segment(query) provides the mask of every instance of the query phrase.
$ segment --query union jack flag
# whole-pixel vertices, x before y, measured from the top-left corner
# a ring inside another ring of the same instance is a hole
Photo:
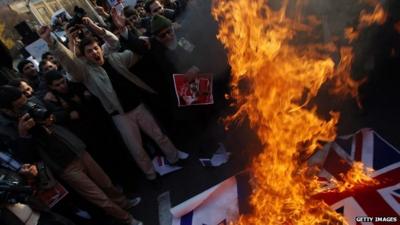
[[[361,216],[376,217],[397,217],[399,220],[400,210],[400,151],[394,147],[373,130],[369,129],[362,129],[354,134],[337,138],[334,142],[329,144],[317,155],[310,160],[320,160],[322,167],[320,174],[321,180],[329,181],[332,178],[341,179],[340,174],[346,173],[351,167],[353,161],[361,161],[366,166],[374,170],[372,176],[375,180],[380,181],[378,185],[367,186],[353,190],[347,190],[343,192],[329,192],[318,195],[317,197],[322,199],[336,211],[343,214],[347,221],[351,225],[371,225],[384,224],[377,222],[358,222],[354,219]]]

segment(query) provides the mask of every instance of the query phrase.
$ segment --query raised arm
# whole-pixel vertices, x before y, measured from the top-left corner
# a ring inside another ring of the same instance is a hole
[[[118,37],[111,32],[107,30],[104,28],[100,27],[96,24],[88,17],[83,17],[82,20],[83,24],[87,26],[90,30],[104,40],[106,45],[107,50],[109,50],[109,52],[113,52],[118,51],[120,47],[120,43]]]
[[[85,70],[86,67],[84,62],[78,58],[75,54],[54,38],[53,38],[51,34],[51,30],[49,26],[42,26],[38,32],[41,38],[46,41],[48,45],[50,50],[58,59],[61,64],[74,79],[75,80],[81,82],[85,80],[86,73]]]

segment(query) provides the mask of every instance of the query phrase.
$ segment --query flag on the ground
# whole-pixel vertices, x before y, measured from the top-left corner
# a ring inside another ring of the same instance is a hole
[[[353,161],[361,161],[365,166],[374,169],[372,177],[380,183],[377,185],[365,186],[356,190],[347,190],[343,192],[326,192],[317,196],[322,199],[336,211],[343,214],[350,225],[380,224],[375,222],[378,217],[390,219],[395,218],[399,225],[400,221],[400,152],[379,135],[371,129],[362,129],[354,134],[337,138],[334,142],[325,146],[324,150],[318,153],[311,161],[318,161],[322,166],[320,177],[328,181],[332,178],[341,180],[340,173],[345,174],[351,167]],[[361,217],[371,217],[373,223],[366,222]]]
[[[178,170],[182,169],[182,167],[170,165],[164,156],[156,156],[152,161],[154,168],[159,175],[162,176],[166,174],[168,174]]]
[[[209,189],[174,207],[170,210],[173,216],[173,225],[226,225],[238,218],[239,214],[248,210],[248,198],[250,190],[248,182],[248,173],[242,173],[228,179]]]
[[[320,164],[323,168],[320,174],[322,180],[328,181],[333,177],[340,179],[340,174],[345,173],[350,169],[353,161],[362,161],[366,166],[375,170],[372,177],[379,181],[378,185],[364,187],[346,191],[340,193],[332,191],[314,196],[323,200],[338,212],[343,214],[350,225],[372,225],[385,224],[373,221],[373,223],[362,221],[356,221],[356,218],[370,217],[375,219],[391,220],[391,224],[399,224],[400,218],[400,152],[375,132],[370,129],[363,129],[354,134],[337,138],[334,142],[327,145],[310,159],[310,164]],[[248,177],[244,179],[239,176],[234,176],[171,209],[173,217],[173,225],[213,225],[228,224],[238,218],[238,215],[243,213],[243,209],[249,210],[248,199],[250,192]]]

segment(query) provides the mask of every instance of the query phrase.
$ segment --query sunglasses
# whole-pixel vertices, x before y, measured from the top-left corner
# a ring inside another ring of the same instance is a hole
[[[169,29],[163,32],[158,34],[157,36],[160,38],[164,38],[168,35],[170,35],[174,32],[173,31],[170,27]]]

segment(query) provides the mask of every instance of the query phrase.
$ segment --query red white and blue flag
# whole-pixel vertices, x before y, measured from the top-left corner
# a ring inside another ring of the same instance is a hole
[[[337,138],[334,142],[325,146],[324,150],[318,153],[311,161],[318,159],[322,159],[320,162],[322,166],[320,177],[328,181],[332,178],[339,180],[341,179],[340,174],[345,174],[351,167],[353,161],[361,161],[365,166],[373,169],[372,177],[380,183],[376,185],[365,186],[351,190],[347,190],[343,192],[330,192],[324,193],[318,196],[338,212],[342,213],[350,225],[384,224],[380,222],[376,222],[376,218],[382,218],[390,220],[396,224],[400,224],[400,151],[394,147],[374,131],[370,129],[362,129],[354,134]],[[374,218],[371,222],[360,219],[365,217]]]
[[[322,169],[320,175],[321,179],[329,185],[331,178],[341,179],[340,174],[344,174],[351,169],[353,161],[362,161],[366,167],[374,169],[372,177],[380,183],[376,185],[359,187],[341,192],[332,191],[320,194],[314,197],[324,200],[331,208],[344,215],[349,225],[369,225],[392,224],[400,224],[400,151],[395,148],[384,139],[371,129],[362,129],[354,134],[337,138],[334,142],[327,144],[322,151],[317,152],[310,160],[309,164],[318,164]],[[248,198],[250,193],[249,177],[242,174],[230,178],[171,209],[173,217],[172,225],[213,225],[228,224],[236,219],[240,214],[249,212]],[[376,222],[376,218],[388,219],[385,222]],[[366,222],[366,217],[375,219],[371,222]]]

